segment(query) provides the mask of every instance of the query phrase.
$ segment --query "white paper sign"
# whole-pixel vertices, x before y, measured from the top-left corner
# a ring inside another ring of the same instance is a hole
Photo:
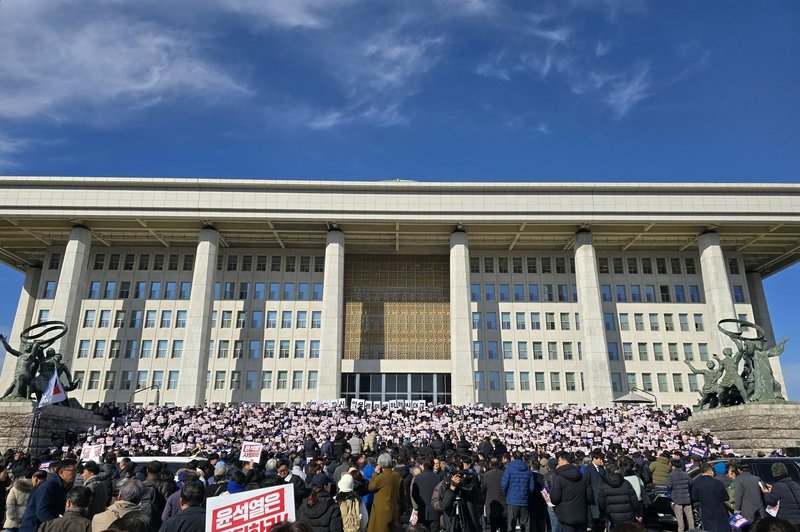
[[[260,460],[263,444],[255,442],[243,442],[241,450],[239,459],[243,462],[256,461]]]
[[[92,461],[99,462],[102,460],[104,445],[87,445],[82,446],[81,456],[80,458],[82,462]]]
[[[278,523],[295,520],[294,492],[292,485],[284,485],[209,498],[206,503],[206,514],[205,530],[211,532],[234,532],[246,530],[268,530]]]
[[[170,451],[172,455],[177,455],[185,451],[186,449],[186,445],[185,443],[182,443],[178,444],[171,444],[170,447]]]

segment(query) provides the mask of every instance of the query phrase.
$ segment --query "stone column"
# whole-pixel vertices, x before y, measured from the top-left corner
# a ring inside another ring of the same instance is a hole
[[[453,405],[460,405],[471,404],[475,402],[475,396],[471,342],[470,287],[469,253],[468,236],[466,232],[456,231],[450,235],[450,309],[451,361],[451,395]]]
[[[41,267],[29,267],[26,272],[16,311],[14,322],[11,331],[0,331],[3,334],[7,334],[7,342],[15,349],[20,350],[19,335],[24,329],[33,324],[35,304],[40,284],[41,272]],[[17,358],[6,353],[0,377],[0,392],[4,392],[11,383],[16,368]]]
[[[50,319],[64,321],[69,329],[67,334],[54,346],[57,352],[61,353],[65,362],[69,365],[74,356],[75,338],[80,322],[80,313],[86,284],[85,279],[88,265],[91,242],[91,231],[85,227],[76,225],[72,230],[65,250],[52,308],[50,312]]]
[[[593,243],[592,232],[583,229],[575,235],[575,258],[577,291],[581,314],[581,329],[584,358],[584,371],[588,377],[585,383],[589,406],[609,407],[613,398],[603,316],[596,252]]]
[[[345,237],[342,231],[336,229],[328,232],[326,242],[324,273],[322,320],[320,347],[319,374],[317,393],[317,400],[322,401],[339,399],[341,391],[341,364],[343,353],[344,315],[344,273],[345,251]]]
[[[179,389],[175,402],[178,406],[203,404],[206,397],[206,376],[208,365],[208,349],[210,334],[210,321],[213,299],[214,277],[219,244],[219,233],[213,227],[205,227],[200,233],[196,250],[191,289],[187,318],[186,334],[184,338],[184,348],[180,364]]]
[[[776,344],[776,339],[772,325],[761,274],[757,272],[750,272],[746,274],[751,306],[754,314],[752,321],[763,328],[765,332],[765,339],[768,346],[772,346]],[[770,360],[775,378],[782,387],[784,397],[788,398],[779,357],[773,357]]]
[[[736,353],[736,348],[732,341],[718,330],[717,324],[721,319],[737,318],[734,303],[728,278],[726,261],[720,245],[719,234],[710,230],[699,237],[698,242],[700,261],[709,326],[713,328],[712,336],[713,344],[713,352],[721,355],[723,347],[731,347]]]

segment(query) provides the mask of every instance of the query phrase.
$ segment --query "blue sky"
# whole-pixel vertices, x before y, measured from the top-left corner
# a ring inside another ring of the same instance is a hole
[[[584,0],[541,2],[478,0],[375,1],[357,0],[137,0],[4,0],[0,10],[0,174],[250,177],[256,178],[469,180],[484,181],[637,181],[798,182],[800,178],[800,53],[800,6],[797,2]],[[800,346],[800,320],[790,298],[800,284],[800,265],[765,282],[777,336],[794,336],[784,361],[794,398],[800,398]],[[0,330],[9,331],[21,280],[15,273],[0,267]]]

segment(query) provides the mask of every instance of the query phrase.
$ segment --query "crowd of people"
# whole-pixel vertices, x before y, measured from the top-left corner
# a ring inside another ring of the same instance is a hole
[[[15,531],[192,532],[205,530],[207,501],[268,487],[283,486],[293,494],[296,520],[273,526],[272,531],[392,532],[396,530],[464,532],[492,531],[581,532],[632,532],[643,529],[655,486],[669,492],[679,532],[695,528],[693,506],[699,506],[703,531],[730,532],[729,513],[739,512],[757,532],[790,532],[800,525],[800,486],[790,478],[783,462],[772,465],[773,484],[762,483],[711,434],[682,432],[676,423],[689,414],[684,408],[668,412],[644,407],[591,408],[546,406],[501,408],[428,406],[417,409],[354,410],[336,405],[301,406],[209,406],[202,408],[149,407],[121,410],[110,426],[84,435],[75,448],[54,448],[37,457],[9,450],[4,456],[0,484],[5,487],[4,529]],[[153,456],[166,454],[175,443],[188,444],[179,469],[172,470]],[[82,443],[106,445],[101,461],[79,462],[75,453]],[[239,461],[239,446],[247,440],[265,443],[259,460]],[[691,478],[687,471],[699,469],[699,476]]]
[[[712,456],[726,453],[727,447],[711,434],[690,432],[679,429],[678,423],[688,418],[691,410],[681,407],[666,411],[649,406],[618,406],[606,408],[538,404],[526,407],[509,406],[492,408],[479,405],[459,406],[429,404],[418,408],[405,407],[374,409],[343,407],[337,403],[300,405],[228,405],[214,404],[201,407],[181,407],[151,406],[121,410],[109,427],[81,435],[75,449],[87,442],[101,444],[110,449],[120,449],[131,455],[168,455],[173,444],[186,445],[186,454],[239,450],[243,441],[263,442],[268,450],[275,453],[292,453],[299,449],[306,434],[315,433],[322,446],[326,439],[333,440],[337,433],[360,433],[385,445],[416,445],[438,434],[444,439],[480,442],[486,438],[499,439],[510,449],[528,453],[550,452],[554,449],[588,453],[593,448],[618,449],[628,452],[687,450],[693,446],[704,447]]]

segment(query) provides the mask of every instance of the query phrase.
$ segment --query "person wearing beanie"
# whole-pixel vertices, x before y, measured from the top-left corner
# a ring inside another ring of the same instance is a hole
[[[314,532],[343,532],[342,517],[339,507],[328,492],[329,478],[324,473],[319,473],[311,480],[311,493],[300,505],[296,513],[297,521],[309,524]]]
[[[365,532],[368,525],[368,515],[366,507],[361,498],[354,491],[355,480],[351,474],[345,472],[337,484],[338,493],[334,499],[338,505],[342,518],[343,532]]]
[[[800,526],[800,485],[789,477],[787,468],[785,464],[781,462],[774,462],[771,467],[772,476],[776,479],[772,485],[766,485],[763,489],[764,497],[765,501],[768,506],[778,506],[776,517],[787,520],[796,526]]]
[[[714,477],[721,481],[728,490],[733,480],[728,474],[728,464],[725,462],[717,462],[713,467]]]

